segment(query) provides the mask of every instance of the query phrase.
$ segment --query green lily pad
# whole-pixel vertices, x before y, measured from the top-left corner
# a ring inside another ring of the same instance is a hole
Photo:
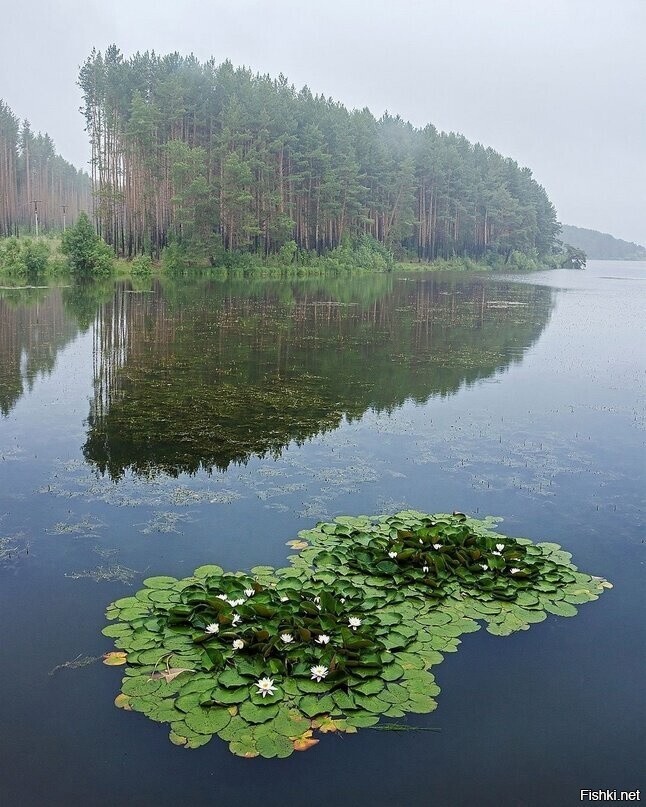
[[[158,680],[150,680],[148,676],[137,676],[135,677],[124,678],[121,689],[124,694],[129,695],[151,695],[161,688],[161,682]]]
[[[306,695],[299,700],[298,705],[299,710],[308,717],[312,718],[318,715],[332,712],[336,710],[336,704],[331,696],[326,696],[322,698],[318,698],[313,695]]]
[[[274,758],[272,757],[284,758],[290,756],[293,751],[293,744],[287,737],[275,732],[271,732],[258,737],[256,741],[256,747],[260,755],[266,758]]]
[[[168,576],[157,576],[144,579],[143,585],[149,588],[172,588],[178,581],[176,578]]]
[[[552,614],[565,617],[575,616],[578,612],[576,607],[572,604],[564,601],[544,603],[545,610]]]
[[[166,575],[145,579],[142,591],[116,601],[106,611],[107,618],[119,620],[102,631],[122,652],[105,656],[119,656],[124,676],[117,706],[144,714],[154,721],[171,723],[170,742],[190,749],[205,744],[215,734],[230,743],[231,751],[241,756],[283,757],[318,743],[312,732],[352,731],[377,724],[381,715],[398,718],[409,712],[426,714],[436,708],[435,697],[440,690],[429,670],[458,648],[462,637],[485,626],[490,634],[507,635],[545,620],[547,613],[574,617],[576,606],[595,599],[610,586],[576,570],[568,553],[551,543],[538,544],[493,533],[491,520],[476,521],[461,514],[426,514],[409,510],[392,516],[338,520],[301,533],[307,544],[286,569],[257,566],[250,573],[227,573],[217,565],[200,566],[191,577],[180,580]],[[262,677],[273,680],[273,694],[263,697],[255,685]],[[311,667],[323,666],[321,682],[311,679]],[[504,557],[491,554],[499,542],[505,544]],[[327,643],[314,641],[324,633],[331,637]],[[513,565],[522,570],[513,576],[507,571]],[[387,554],[396,550],[396,563]],[[486,557],[489,569],[479,566]],[[360,621],[349,625],[351,615]],[[241,600],[233,606],[225,600]]]
[[[247,701],[240,706],[239,713],[242,718],[249,723],[256,724],[260,724],[272,719],[278,714],[279,706],[275,704],[270,704],[263,706],[257,705],[249,701]]]
[[[212,575],[217,576],[222,574],[224,570],[220,566],[214,565],[204,565],[199,567],[194,571],[193,576],[197,578],[205,578]]]
[[[229,712],[223,708],[206,708],[199,707],[196,711],[191,712],[186,715],[184,719],[188,727],[198,734],[205,734],[212,735],[220,731],[230,722],[231,716]]]
[[[218,687],[211,692],[210,697],[215,702],[225,705],[239,704],[245,702],[249,697],[248,687],[230,688]]]
[[[240,675],[239,673],[232,669],[228,669],[219,674],[217,679],[218,687],[237,688],[241,686],[248,686],[248,679]]]

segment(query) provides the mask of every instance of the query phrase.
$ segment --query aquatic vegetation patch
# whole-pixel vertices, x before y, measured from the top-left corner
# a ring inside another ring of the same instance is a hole
[[[180,514],[173,511],[164,511],[155,513],[153,518],[149,521],[145,523],[139,531],[144,534],[163,533],[172,533],[181,534],[182,530],[178,529],[176,525],[193,521],[193,519],[187,515]]]
[[[102,522],[86,517],[78,522],[58,522],[52,527],[47,529],[46,532],[53,535],[77,535],[85,537],[96,537],[95,532],[102,527],[107,526]]]
[[[48,675],[53,676],[61,670],[74,670],[88,666],[102,659],[102,656],[91,656],[79,654],[73,659],[69,660],[57,665],[49,671]]]
[[[111,565],[101,565],[93,569],[65,573],[65,577],[73,579],[90,579],[96,582],[120,582],[129,585],[131,585],[138,571],[119,564],[113,564]]]
[[[188,579],[160,576],[145,579],[143,590],[110,604],[106,616],[114,622],[103,630],[118,650],[106,654],[105,663],[126,666],[116,705],[170,725],[170,741],[189,748],[200,747],[217,734],[239,756],[285,757],[318,743],[315,732],[352,732],[377,725],[381,717],[395,718],[434,711],[439,688],[430,669],[458,647],[462,634],[477,631],[483,622],[491,634],[506,635],[544,620],[548,614],[574,616],[579,604],[596,599],[610,583],[578,571],[568,554],[557,545],[504,536],[492,529],[492,520],[477,521],[459,513],[430,515],[410,510],[384,517],[341,517],[302,532],[290,545],[299,551],[282,570],[260,565],[247,572],[228,573],[216,565],[201,566]]]
[[[0,568],[8,568],[16,564],[22,556],[29,553],[29,545],[23,533],[18,533],[11,536],[0,536]]]

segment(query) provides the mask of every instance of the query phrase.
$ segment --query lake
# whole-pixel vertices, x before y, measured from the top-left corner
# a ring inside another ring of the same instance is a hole
[[[584,271],[555,271],[519,276],[420,273],[301,279],[158,280],[0,292],[0,609],[2,721],[0,797],[6,805],[311,805],[484,805],[566,805],[578,803],[580,788],[634,790],[643,785],[644,718],[643,669],[644,302],[646,297],[646,263],[594,262]],[[475,632],[433,672],[442,689],[435,713],[407,717],[409,725],[436,728],[437,732],[382,732],[366,729],[349,736],[323,735],[317,747],[284,760],[239,759],[217,738],[193,752],[169,744],[166,727],[113,706],[122,671],[96,663],[73,665],[113,649],[102,633],[107,603],[133,593],[149,575],[188,576],[199,564],[216,563],[231,571],[263,564],[283,567],[297,532],[336,516],[395,512],[404,508],[499,516],[503,533],[562,544],[582,571],[608,578],[615,587],[572,619],[556,617],[505,638]]]

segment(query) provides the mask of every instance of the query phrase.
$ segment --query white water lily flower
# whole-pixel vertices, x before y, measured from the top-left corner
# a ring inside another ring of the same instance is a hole
[[[421,544],[423,544],[423,541],[420,537],[419,542]]]
[[[224,601],[228,601],[228,596],[225,594],[221,594],[217,595],[217,598],[222,600]]]
[[[244,604],[245,600],[243,599],[235,599],[231,600],[228,600],[228,602],[231,606],[232,607],[236,607],[240,605]]]
[[[442,546],[442,544],[438,543],[433,544],[433,546],[434,550],[439,550]]]
[[[286,596],[281,596],[280,599],[281,602],[287,602],[289,598]]]
[[[362,620],[356,617],[350,617],[349,620],[349,626],[354,630],[360,626],[361,626],[362,622]]]
[[[341,598],[340,600],[341,604],[344,604],[346,602],[346,598]]]
[[[322,645],[326,645],[330,642],[330,638],[327,634],[322,634],[317,637],[315,641],[320,644]]]
[[[497,549],[499,553],[503,551],[506,545],[498,543],[500,544],[496,544],[496,551]]]
[[[294,639],[293,635],[289,633],[285,633],[281,634],[280,639],[286,644],[293,643]]]
[[[428,566],[424,566],[423,565],[422,570],[424,573],[428,573],[429,572],[429,568]]]
[[[218,623],[210,623],[205,627],[205,631],[206,633],[216,635],[219,631],[219,627],[220,627]]]
[[[328,668],[324,666],[320,665],[315,665],[310,668],[312,680],[319,682],[328,675]]]
[[[484,564],[480,564],[480,565],[483,570],[487,570],[488,568],[488,566],[485,562]]]
[[[234,650],[239,650],[243,649],[244,645],[244,641],[240,639],[237,639],[233,641],[232,645]]]
[[[248,599],[249,598],[251,597],[255,594],[255,590],[251,588],[244,590],[244,593]]]
[[[275,687],[273,679],[267,678],[268,677],[259,679],[257,683],[255,684],[258,688],[258,692],[262,695],[263,699],[267,695],[273,695],[275,692]]]
[[[516,567],[514,567],[510,569],[510,573],[513,574],[515,574],[521,571],[521,569]]]
[[[396,558],[398,553],[396,551],[392,551],[388,553],[388,556],[393,559]]]
[[[313,599],[313,602],[317,604],[320,602],[320,598],[319,596],[315,596]]]
[[[491,553],[495,556],[501,556],[501,552],[495,550]]]
[[[239,614],[234,614],[233,617],[232,622],[232,626],[235,626],[240,623],[242,618]]]

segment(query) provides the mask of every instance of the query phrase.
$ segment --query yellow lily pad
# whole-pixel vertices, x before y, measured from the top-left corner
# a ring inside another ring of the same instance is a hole
[[[114,651],[103,654],[103,663],[109,666],[115,666],[124,665],[127,660],[127,653],[122,651]]]

